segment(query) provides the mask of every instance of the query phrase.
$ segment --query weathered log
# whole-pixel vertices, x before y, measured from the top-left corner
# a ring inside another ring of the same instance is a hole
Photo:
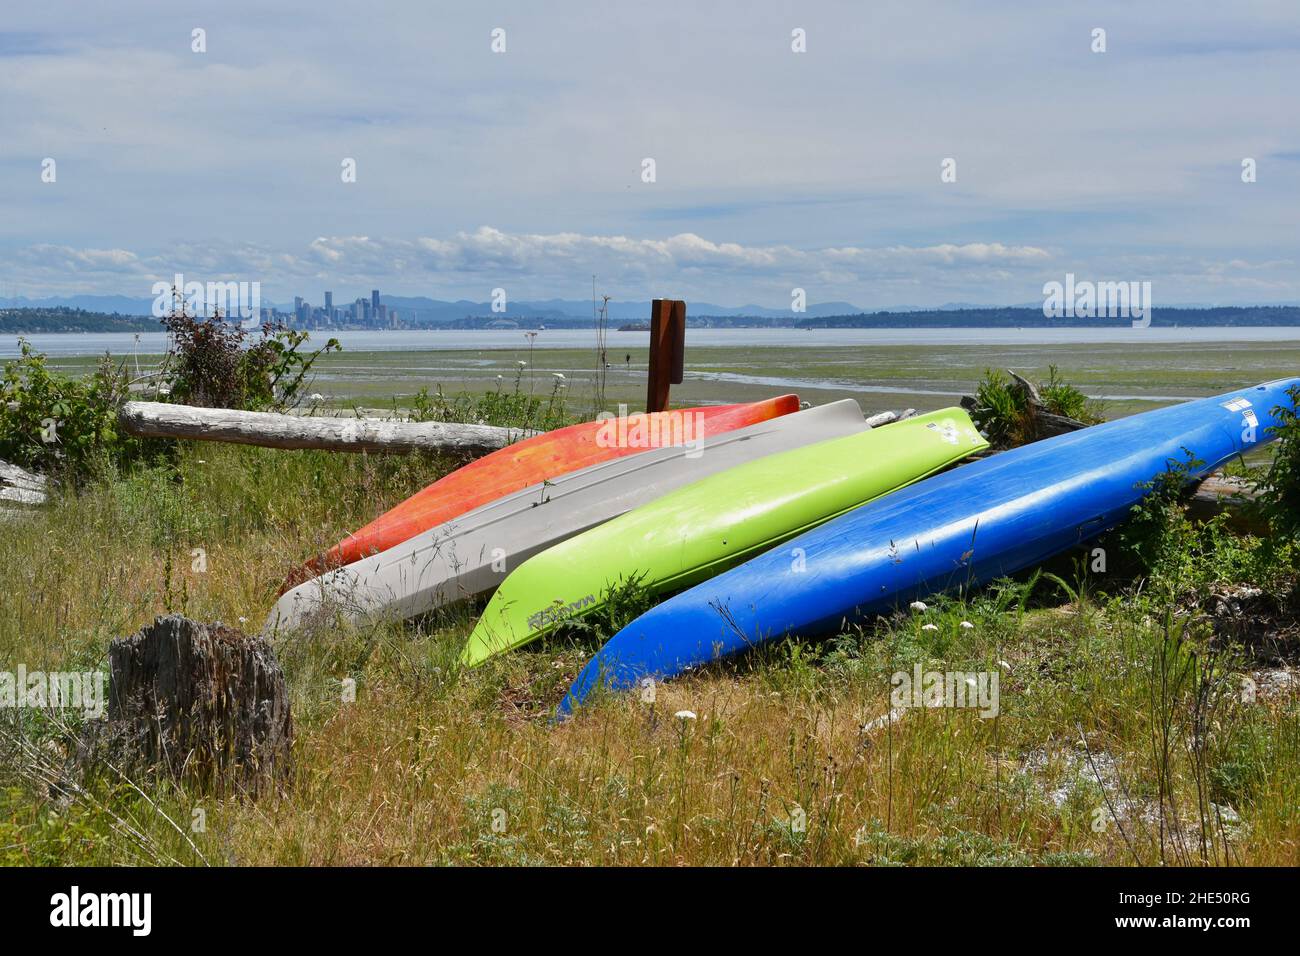
[[[1042,408],[1044,405],[1037,387],[1030,381],[1009,368],[1008,373],[1014,382],[1024,394],[1029,404],[1037,408]]]
[[[899,417],[898,413],[891,411],[885,411],[868,417],[864,420],[869,428],[877,428],[898,421]]]
[[[1040,408],[1035,408],[1034,417],[1037,434],[1040,439],[1079,430],[1088,427],[1087,424],[1078,420],[1046,411]]]
[[[256,794],[283,780],[290,768],[293,727],[284,675],[269,643],[259,636],[249,636],[219,623],[203,624],[178,615],[160,617],[131,637],[113,640],[108,651],[110,669],[106,736],[115,758],[132,770],[155,768],[197,786],[202,792]]]
[[[20,505],[39,505],[47,501],[45,477],[28,472],[21,468],[0,460],[0,501]],[[21,509],[11,509],[6,510],[20,513]]]
[[[1215,473],[1209,476],[1198,485],[1187,501],[1187,514],[1195,520],[1206,521],[1226,512],[1229,516],[1228,524],[1236,530],[1253,533],[1262,533],[1268,530],[1266,525],[1250,506],[1259,494],[1254,485],[1243,479]]]
[[[286,449],[318,449],[352,452],[381,452],[404,454],[422,451],[442,451],[472,455],[496,450],[536,432],[482,425],[447,423],[413,423],[373,419],[314,417],[206,408],[151,402],[125,402],[118,415],[123,430],[138,437],[167,438],[228,442]]]
[[[38,505],[45,502],[47,496],[42,492],[22,488],[0,487],[0,501],[11,502],[26,505]]]
[[[46,480],[43,476],[29,472],[17,466],[4,461],[0,459],[0,485],[35,491],[43,491],[46,486]]]

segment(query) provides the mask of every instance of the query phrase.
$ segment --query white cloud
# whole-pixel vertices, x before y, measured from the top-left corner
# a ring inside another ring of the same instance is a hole
[[[811,302],[845,300],[868,308],[895,305],[936,305],[955,300],[1001,303],[1033,301],[1040,296],[1043,282],[1071,271],[1083,279],[1152,280],[1168,305],[1238,292],[1268,301],[1300,297],[1292,259],[1220,260],[1168,255],[1081,260],[1044,247],[987,242],[812,248],[717,241],[691,232],[651,239],[614,235],[512,233],[490,226],[440,237],[319,236],[298,249],[275,249],[249,242],[178,243],[163,253],[40,244],[15,251],[10,261],[25,280],[17,291],[30,297],[81,292],[143,296],[154,281],[169,280],[178,271],[193,279],[259,281],[266,296],[283,301],[298,293],[314,299],[327,287],[342,297],[377,286],[392,293],[485,301],[494,287],[506,287],[513,299],[582,298],[589,290],[589,277],[596,274],[601,288],[624,300],[674,294],[733,306],[748,303],[773,306],[787,302],[792,287],[805,287]]]

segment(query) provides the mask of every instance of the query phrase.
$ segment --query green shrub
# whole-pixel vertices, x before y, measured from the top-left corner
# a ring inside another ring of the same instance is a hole
[[[1005,447],[1021,445],[1029,424],[1028,411],[1023,394],[1015,388],[1010,378],[1000,370],[988,369],[983,380],[977,386],[974,406],[971,410],[971,419],[995,447]]]
[[[1247,583],[1273,591],[1286,576],[1278,569],[1277,554],[1289,555],[1290,549],[1279,552],[1250,536],[1243,537],[1231,530],[1232,515],[1224,511],[1207,520],[1192,520],[1186,509],[1193,471],[1203,465],[1184,448],[1185,460],[1168,462],[1168,469],[1143,486],[1147,492],[1143,500],[1133,507],[1130,519],[1112,534],[1122,552],[1121,564],[1146,581],[1147,588],[1159,601],[1178,601],[1217,585]]]
[[[1089,424],[1096,424],[1102,420],[1098,403],[1088,397],[1076,387],[1059,379],[1057,366],[1051,365],[1049,369],[1049,380],[1038,385],[1040,397],[1049,412],[1074,419]]]
[[[983,380],[977,386],[974,405],[971,409],[971,418],[995,447],[1006,448],[1027,444],[1042,437],[1027,392],[1008,375],[998,370],[988,369]],[[1100,405],[1075,387],[1060,379],[1057,366],[1053,365],[1049,368],[1049,380],[1035,384],[1044,408],[1049,413],[1073,419],[1091,425],[1102,421]]]
[[[115,467],[119,468],[160,448],[157,443],[140,441],[118,431],[117,410],[127,393],[128,378],[123,367],[113,365],[107,354],[88,380],[75,380],[49,369],[44,355],[35,351],[27,341],[20,340],[20,358],[6,363],[0,383],[0,458],[74,483]]]
[[[1287,391],[1293,402],[1292,408],[1281,406],[1273,410],[1282,423],[1269,431],[1277,438],[1271,465],[1259,476],[1258,485],[1259,492],[1258,505],[1277,543],[1300,544],[1300,421],[1295,406],[1300,403],[1300,386]]]
[[[1119,530],[1119,539],[1127,554],[1135,559],[1152,580],[1166,586],[1175,592],[1182,589],[1194,526],[1187,516],[1183,496],[1194,469],[1203,464],[1184,448],[1186,457],[1184,461],[1169,460],[1166,470],[1141,486],[1145,492],[1143,499],[1132,508],[1129,520]]]

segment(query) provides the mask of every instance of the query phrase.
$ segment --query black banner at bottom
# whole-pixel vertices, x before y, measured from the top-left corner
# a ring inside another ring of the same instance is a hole
[[[150,939],[195,941],[212,933],[237,934],[247,940],[339,943],[374,939],[377,931],[417,931],[436,925],[489,932],[495,945],[514,933],[535,945],[539,935],[568,937],[567,924],[621,937],[637,926],[670,933],[675,911],[689,921],[692,943],[714,927],[732,941],[751,924],[755,933],[767,933],[788,921],[839,919],[850,925],[934,931],[940,922],[996,932],[1041,930],[1072,940],[1099,935],[1198,934],[1211,937],[1281,928],[1288,919],[1293,873],[1288,870],[1200,869],[860,869],[775,869],[738,870],[680,869],[0,869],[0,915],[9,941],[47,933],[129,941]]]

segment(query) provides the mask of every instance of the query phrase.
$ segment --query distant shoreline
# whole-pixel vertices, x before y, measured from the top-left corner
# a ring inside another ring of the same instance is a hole
[[[829,316],[797,318],[793,315],[783,317],[690,315],[688,306],[688,328],[732,329],[1005,329],[1130,328],[1129,319],[1103,318],[1046,318],[1039,308],[1022,307],[958,309],[894,312],[886,311]],[[18,308],[0,310],[0,335],[17,335],[96,333],[155,333],[161,331],[158,318],[70,309]],[[1257,307],[1153,308],[1151,326],[1165,328],[1300,327],[1300,306],[1263,306]],[[589,318],[488,315],[407,326],[393,330],[344,325],[308,329],[315,332],[352,331],[378,333],[385,331],[523,331],[595,329],[595,321]],[[633,321],[619,325],[617,331],[648,332],[648,324]]]
[[[804,350],[844,350],[865,360],[873,351],[904,347],[944,351],[973,347],[991,348],[998,353],[1040,346],[1070,348],[1108,347],[1135,356],[1148,348],[1212,348],[1226,355],[1237,347],[1250,348],[1264,342],[1271,353],[1300,357],[1300,326],[1228,327],[1197,326],[1136,328],[1112,325],[1108,327],[1064,328],[829,328],[691,328],[686,336],[689,353],[712,349],[740,352],[769,349],[783,350],[792,356]],[[596,341],[593,329],[548,329],[528,339],[522,330],[413,330],[312,332],[310,341],[315,344],[326,336],[340,340],[344,353],[325,364],[348,364],[348,357],[364,353],[389,353],[408,357],[414,354],[505,353],[513,360],[532,361],[529,354],[562,350],[590,354]],[[167,335],[157,332],[0,334],[0,365],[17,356],[19,338],[27,339],[35,350],[56,359],[94,358],[107,352],[115,356],[155,356],[167,351]],[[648,332],[609,330],[604,342],[613,365],[644,363],[649,341]],[[466,358],[472,366],[483,358]]]

